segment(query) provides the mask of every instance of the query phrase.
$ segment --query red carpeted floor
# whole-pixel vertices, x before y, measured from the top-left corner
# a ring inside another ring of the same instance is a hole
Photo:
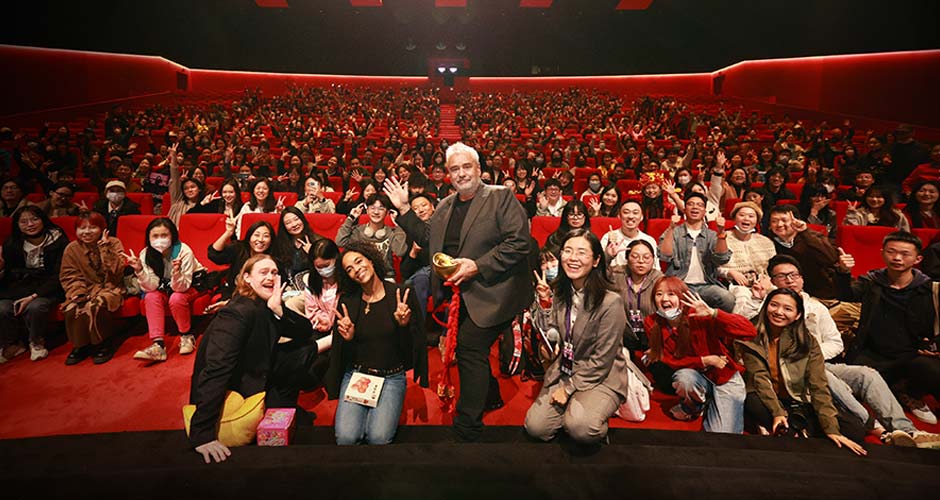
[[[149,345],[146,335],[131,335],[121,344],[113,360],[103,365],[95,365],[88,359],[75,366],[64,366],[70,347],[66,344],[51,349],[49,358],[36,362],[29,361],[28,354],[0,366],[0,439],[59,435],[133,431],[182,429],[181,407],[187,403],[194,356],[179,356],[178,337],[170,337],[167,362],[148,365],[131,358],[134,352]],[[426,390],[410,383],[401,423],[407,425],[450,425],[450,417],[443,414],[433,388],[439,376],[441,363],[438,350],[432,348],[429,352],[432,388]],[[501,378],[500,385],[505,407],[485,415],[485,424],[521,426],[526,412],[539,388],[539,384],[531,381],[522,382],[519,377]],[[651,410],[644,423],[631,423],[615,417],[610,420],[611,427],[681,430],[701,430],[701,420],[679,423],[663,413],[675,403],[675,398],[654,392]],[[302,394],[299,401],[300,406],[317,414],[315,426],[331,426],[337,403],[326,400],[325,391],[321,390]],[[917,428],[940,433],[940,426],[931,426],[915,421]]]

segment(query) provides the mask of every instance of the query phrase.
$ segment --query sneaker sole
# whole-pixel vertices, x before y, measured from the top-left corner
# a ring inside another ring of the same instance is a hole
[[[133,357],[133,359],[148,361],[159,362],[166,361],[166,357],[158,358],[153,358],[149,356],[145,355],[147,354],[136,353]]]
[[[917,447],[917,445],[913,438],[908,433],[903,433],[903,437],[900,432],[897,436],[891,436],[890,444],[893,446],[902,447]]]

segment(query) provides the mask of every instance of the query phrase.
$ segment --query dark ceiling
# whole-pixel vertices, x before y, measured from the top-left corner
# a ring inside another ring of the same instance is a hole
[[[646,11],[615,11],[616,0],[556,0],[550,9],[524,9],[514,0],[469,0],[465,9],[435,8],[433,0],[386,0],[381,8],[352,8],[347,0],[290,0],[288,9],[260,8],[253,0],[53,1],[36,0],[5,4],[0,43],[7,44],[160,55],[189,67],[309,73],[427,75],[427,57],[468,57],[474,75],[530,75],[536,67],[542,75],[640,74],[710,71],[747,59],[940,48],[940,2],[933,0],[781,0],[655,0]],[[434,48],[439,42],[447,46],[443,51]]]

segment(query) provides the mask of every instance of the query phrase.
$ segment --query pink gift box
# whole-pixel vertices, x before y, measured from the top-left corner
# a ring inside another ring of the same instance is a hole
[[[267,409],[264,417],[257,427],[257,444],[260,446],[285,446],[289,445],[294,427],[296,409],[292,408],[273,408]]]

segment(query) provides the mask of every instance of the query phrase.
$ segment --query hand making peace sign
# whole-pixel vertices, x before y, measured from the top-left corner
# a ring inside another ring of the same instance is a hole
[[[342,304],[343,314],[337,309],[335,312],[337,329],[342,338],[347,341],[351,341],[354,335],[355,327],[349,316],[349,313],[346,304]]]
[[[401,290],[396,290],[396,294],[397,304],[396,309],[393,315],[397,324],[402,327],[407,326],[410,321],[411,315],[411,310],[407,303],[409,293],[411,289],[405,289],[404,295],[401,294]]]

